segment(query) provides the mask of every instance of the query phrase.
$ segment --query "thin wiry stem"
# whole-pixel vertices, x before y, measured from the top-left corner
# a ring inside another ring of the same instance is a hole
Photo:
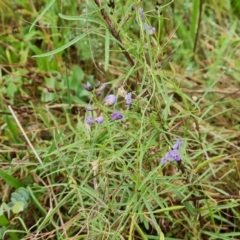
[[[132,68],[135,64],[134,61],[130,55],[122,45],[122,41],[117,31],[114,26],[114,24],[111,19],[108,15],[104,8],[101,7],[101,4],[99,0],[94,0],[94,1],[99,8],[101,9],[100,11],[104,19],[108,26],[110,31],[114,38],[118,40],[121,44],[119,44],[120,47],[122,51],[129,63]]]
[[[177,200],[176,203],[180,203],[188,201],[194,201],[208,199],[221,200],[236,199],[240,199],[240,195],[227,195],[229,196],[221,195],[215,195],[211,196],[212,195],[208,196],[202,196],[190,197],[186,199],[183,200],[185,201],[179,200]]]
[[[43,163],[36,151],[33,146],[25,132],[22,126],[21,125],[21,124],[16,116],[16,115],[11,106],[9,105],[8,107],[13,117],[21,131],[26,140],[33,152],[40,164],[43,165]]]
[[[197,29],[194,41],[194,46],[193,51],[195,54],[196,50],[198,39],[199,34],[200,30],[202,15],[203,0],[200,0],[199,13],[197,28]]]

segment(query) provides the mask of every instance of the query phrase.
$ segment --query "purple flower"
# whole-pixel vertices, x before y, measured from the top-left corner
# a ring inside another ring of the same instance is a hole
[[[116,100],[116,96],[112,94],[111,94],[107,96],[106,96],[104,100],[105,104],[106,105],[111,106],[115,104]]]
[[[88,91],[92,91],[93,89],[93,88],[89,82],[85,83],[87,84],[83,84],[83,88]]]
[[[90,125],[92,125],[90,124],[94,122],[94,120],[91,116],[87,116],[86,121],[87,124]]]
[[[128,93],[125,97],[125,100],[127,105],[131,105],[132,103],[132,93]]]
[[[95,122],[97,123],[101,123],[100,124],[104,122],[104,118],[101,116],[96,118],[95,117]]]
[[[142,20],[144,20],[145,17],[143,8],[139,8],[139,14]]]
[[[147,30],[148,34],[151,35],[156,31],[156,28],[154,27],[152,27],[146,23],[143,23],[143,30]]]
[[[163,164],[167,162],[168,161],[180,161],[181,159],[180,154],[178,150],[174,149],[175,150],[172,150],[166,153],[165,157],[161,159],[161,163]]]
[[[168,151],[165,155],[165,157],[161,159],[161,163],[164,164],[168,161],[181,161],[181,157],[179,151],[180,147],[181,148],[183,140],[180,137],[174,145],[173,144],[172,150]]]
[[[111,115],[111,119],[113,120],[122,119],[123,117],[124,116],[117,111],[116,111],[112,114]]]
[[[139,10],[139,14],[142,20],[145,18],[144,12],[143,8],[140,7]],[[131,8],[131,11],[135,11],[135,7],[133,5]]]
[[[181,146],[183,141],[182,140],[180,137],[175,144],[174,144],[172,148],[178,150],[179,150]]]
[[[100,96],[102,92],[106,87],[106,83],[102,83],[104,84],[98,84],[96,91],[96,93],[99,97]]]
[[[86,121],[87,124],[90,125],[95,122],[100,124],[104,122],[104,118],[101,116],[100,116],[96,118],[95,119],[90,116],[87,116]]]

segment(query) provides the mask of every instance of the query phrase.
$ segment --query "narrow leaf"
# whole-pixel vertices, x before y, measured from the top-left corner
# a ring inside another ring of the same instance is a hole
[[[69,47],[77,42],[91,33],[96,31],[100,29],[99,28],[96,28],[92,29],[78,36],[67,43],[59,48],[56,49],[47,53],[36,55],[32,56],[35,57],[45,57],[53,55]]]
[[[35,20],[32,24],[29,30],[29,33],[35,25],[39,20],[49,9],[53,4],[55,1],[56,0],[53,0],[48,4],[47,5]]]
[[[162,209],[159,209],[152,212],[154,213],[159,213],[163,212],[174,211],[179,210],[184,208],[184,206],[173,206],[175,207],[170,207]]]
[[[223,158],[224,157],[226,156],[224,155],[220,155],[215,157],[214,157],[207,160],[198,165],[195,170],[197,172],[203,168],[204,167],[213,162],[218,161],[218,160]]]
[[[107,71],[109,63],[109,52],[110,36],[109,31],[110,30],[106,29],[105,40],[105,57],[104,66],[104,70]]]
[[[7,173],[1,170],[0,171],[0,178],[1,178],[8,184],[17,189],[17,188],[22,187],[24,187],[24,184],[19,181],[15,178]]]
[[[75,21],[85,21],[86,23],[89,22],[95,23],[100,25],[104,27],[105,29],[106,27],[105,23],[102,22],[97,19],[84,15],[74,16],[70,16],[64,15],[60,13],[59,12],[59,17],[66,20]]]

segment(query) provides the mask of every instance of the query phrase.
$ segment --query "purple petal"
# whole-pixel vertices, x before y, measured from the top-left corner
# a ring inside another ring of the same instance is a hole
[[[132,93],[131,92],[129,93],[125,96],[125,100],[127,105],[131,105],[132,103]]]
[[[99,96],[100,96],[102,92],[106,87],[107,84],[105,83],[101,84],[100,83],[97,87],[99,88],[96,90],[96,94]]]
[[[176,161],[180,161],[181,159],[180,155],[178,150],[175,149],[168,152],[169,153],[169,157],[172,157],[170,158]]]
[[[100,124],[104,122],[104,118],[101,116],[96,118],[95,117],[95,122],[97,123],[101,123]]]
[[[101,86],[102,90],[105,89],[107,84],[105,83],[104,82]]]
[[[143,26],[143,30],[147,30],[148,34],[151,35],[156,31],[156,28],[154,27],[149,26],[147,23],[144,23]]]
[[[144,30],[148,29],[148,25],[145,23],[143,23],[143,30]]]
[[[156,31],[156,28],[154,27],[150,27],[148,30],[148,34],[151,35]]]
[[[178,156],[175,156],[175,161],[180,161],[181,159],[180,155],[176,155]]]
[[[111,116],[112,121],[113,120],[122,119],[123,117],[124,116],[117,111],[115,111]]]
[[[139,8],[139,14],[142,20],[145,18],[144,12],[143,8]]]
[[[107,96],[106,96],[104,100],[104,101],[106,105],[110,105],[111,106],[115,104],[116,100],[116,96],[112,94],[111,94]]]
[[[161,163],[163,164],[167,162],[168,161],[180,161],[181,159],[180,154],[178,150],[174,149],[175,150],[170,150],[170,151],[166,153],[165,157],[161,159]]]
[[[103,91],[96,91],[97,96],[100,96],[102,92]]]
[[[174,144],[172,148],[178,150],[179,150],[182,144],[183,141],[180,137],[180,140],[179,138],[175,144]]]
[[[167,159],[165,157],[161,159],[161,164],[165,164],[167,161]]]
[[[166,153],[165,158],[169,161],[174,161],[175,159],[175,155],[173,155],[171,151],[170,151]]]
[[[93,88],[89,82],[85,83],[87,84],[83,84],[83,88],[88,91],[92,91],[93,89]]]
[[[94,122],[94,120],[91,116],[87,116],[86,119],[86,123],[89,125]]]

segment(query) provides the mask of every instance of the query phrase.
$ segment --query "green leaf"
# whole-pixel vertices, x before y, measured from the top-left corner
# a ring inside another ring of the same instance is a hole
[[[17,188],[24,187],[24,184],[19,181],[15,178],[7,173],[1,170],[0,171],[0,178],[1,178],[8,184],[17,189]]]
[[[32,24],[29,30],[29,33],[35,25],[39,20],[49,9],[53,4],[55,1],[56,0],[53,0],[48,4],[47,5],[35,20]]]
[[[21,201],[17,201],[13,207],[12,208],[12,212],[16,214],[23,211],[24,209],[24,203]]]
[[[240,1],[238,0],[231,0],[231,6],[233,11],[236,16],[240,19]]]
[[[74,44],[88,35],[94,32],[99,31],[99,28],[96,28],[92,29],[78,36],[69,42],[65,44],[59,48],[56,49],[47,53],[42,54],[38,55],[34,55],[33,57],[45,57],[53,55],[61,51],[62,51],[67,48]]]
[[[8,220],[5,216],[6,215],[1,215],[0,218],[0,224],[1,226],[5,226],[9,225],[9,221]]]
[[[105,23],[100,21],[97,19],[84,15],[74,16],[70,16],[64,15],[60,13],[59,14],[60,18],[67,20],[74,21],[82,21],[95,23],[100,25],[104,27],[105,28],[106,28],[106,24]]]
[[[0,216],[3,215],[3,214],[6,210],[9,214],[10,209],[8,205],[4,202],[3,202],[0,207]]]
[[[220,155],[215,157],[214,157],[207,160],[198,165],[195,170],[197,172],[203,168],[204,167],[213,162],[218,161],[218,160],[223,158],[224,157],[226,156],[224,155]]]
[[[0,240],[2,240],[4,236],[5,230],[6,232],[6,227],[2,227],[1,229],[0,227]]]
[[[185,208],[184,206],[173,206],[175,207],[170,207],[166,208],[153,211],[153,213],[158,213],[171,211],[175,211]]]
[[[45,207],[44,209],[41,204],[38,200],[36,196],[35,197],[34,193],[30,187],[28,186],[27,188],[32,200],[32,201],[36,207],[40,210],[43,215],[46,216],[47,214],[46,209],[45,211]]]

